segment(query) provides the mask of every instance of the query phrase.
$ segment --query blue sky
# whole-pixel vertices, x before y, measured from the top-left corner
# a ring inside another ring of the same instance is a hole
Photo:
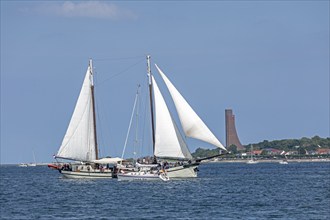
[[[198,1],[166,2],[138,1],[1,1],[1,164],[32,161],[34,151],[38,162],[49,162],[60,145],[70,119],[88,63],[88,58],[93,58],[96,75],[96,88],[99,123],[98,122],[101,155],[121,156],[134,99],[137,83],[142,85],[142,101],[146,93],[146,55],[151,54],[153,63],[157,63],[200,116],[221,141],[225,144],[225,132],[224,109],[232,108],[236,117],[236,127],[242,143],[246,144],[269,140],[318,136],[329,138],[329,1]],[[192,152],[198,147],[213,148],[205,143],[187,140]],[[151,153],[148,140],[144,140],[141,152],[145,155]],[[159,78],[164,97],[168,99],[168,94]],[[139,133],[149,133],[148,127],[144,126]],[[127,157],[134,150],[128,146]],[[169,99],[169,107],[173,107]]]

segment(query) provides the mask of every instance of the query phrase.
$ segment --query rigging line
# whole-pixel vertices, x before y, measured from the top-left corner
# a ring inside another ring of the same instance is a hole
[[[109,57],[101,58],[97,58],[95,59],[94,57],[93,61],[112,61],[123,60],[127,60],[140,58],[143,56],[135,56],[133,57],[129,57],[113,58],[107,58]],[[145,56],[142,57],[145,59]]]
[[[122,157],[121,158],[125,157],[124,156],[124,152],[125,152],[128,139],[131,127],[134,114],[137,101],[139,93],[137,91],[134,103],[132,112],[130,120],[128,129],[127,134],[125,141],[124,148],[122,153]]]
[[[137,109],[135,114],[136,116],[136,120],[135,137],[135,141],[133,145],[134,149],[133,148],[134,153],[133,151],[134,156],[134,160],[136,160],[136,148],[140,147],[138,145],[139,142],[138,137],[139,120],[139,115],[140,99],[138,95],[137,97]],[[138,87],[137,92],[139,95],[139,90],[141,86],[139,83]]]
[[[96,110],[97,115],[98,129],[98,136],[100,136],[99,142],[100,140],[99,149],[98,147],[100,155],[101,155],[102,152],[103,154],[104,157],[107,156],[107,151],[111,156],[111,145],[108,139],[105,138],[105,133],[110,134],[108,135],[109,137],[111,133],[111,129],[108,126],[110,121],[107,116],[104,112],[103,109],[107,109],[104,107],[104,103],[102,99],[104,97],[100,96],[95,96],[95,101],[97,112]],[[95,83],[98,83],[98,75],[96,71],[94,71],[95,81]],[[102,122],[104,121],[105,123]]]
[[[145,58],[141,59],[137,62],[131,65],[125,69],[113,75],[99,83],[98,86],[102,85],[103,83],[107,81],[120,75],[125,73],[133,67],[142,62],[142,60],[143,62]]]
[[[102,128],[100,113],[100,110],[98,98],[95,94],[95,89],[94,92],[94,96],[95,108],[96,118],[97,124],[96,122],[98,128]],[[98,129],[97,136],[98,136],[101,138],[95,137],[98,141],[98,155],[101,155],[101,148],[102,144],[103,146],[105,145],[104,143],[102,129]],[[95,67],[93,67],[94,84],[97,83],[98,79],[98,76],[97,71],[94,71]]]

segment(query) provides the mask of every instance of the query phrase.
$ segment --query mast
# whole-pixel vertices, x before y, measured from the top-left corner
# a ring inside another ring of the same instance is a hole
[[[150,55],[147,55],[147,73],[148,75],[149,91],[150,104],[151,116],[152,134],[153,148],[153,152],[155,155],[155,136],[154,119],[154,113],[153,102],[152,85],[152,81],[151,77],[152,75],[150,65]],[[154,154],[154,162],[157,162],[156,157]]]
[[[96,160],[98,160],[99,159],[98,154],[97,136],[96,129],[96,121],[95,106],[94,89],[93,72],[92,59],[90,59],[89,62],[91,78],[91,88],[92,102],[93,116],[94,134],[95,148],[95,152]]]
[[[251,143],[251,160],[253,160],[253,145]]]

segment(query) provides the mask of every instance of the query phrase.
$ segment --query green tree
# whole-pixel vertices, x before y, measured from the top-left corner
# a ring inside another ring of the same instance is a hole
[[[237,146],[235,145],[231,145],[226,149],[233,154],[237,154],[238,153]]]

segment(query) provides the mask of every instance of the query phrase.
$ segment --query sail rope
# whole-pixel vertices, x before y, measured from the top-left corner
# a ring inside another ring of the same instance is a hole
[[[137,152],[136,151],[137,147],[139,150],[139,132],[138,134],[139,128],[138,130],[139,126],[139,117],[140,103],[140,99],[138,96],[137,101],[137,105],[135,114],[136,118],[135,131],[135,138],[133,146],[133,158],[134,160],[138,159],[136,157]],[[138,86],[137,93],[139,93],[139,90],[141,86],[140,83]]]
[[[128,139],[131,128],[132,122],[134,115],[135,109],[139,94],[139,91],[137,91],[134,103],[132,112],[130,120],[128,129],[125,141],[123,150],[121,158],[124,158],[124,154],[126,149]]]
[[[97,58],[93,58],[93,61],[112,61],[127,60],[141,58],[145,59],[145,56],[136,56],[132,57],[127,57],[115,58],[111,57]]]
[[[94,97],[96,109],[96,118],[97,122],[98,132],[97,134],[99,138],[98,139],[99,142],[98,147],[99,155],[107,156],[107,152],[109,157],[110,154],[111,156],[111,144],[108,139],[106,139],[104,134],[108,134],[106,136],[111,138],[112,131],[109,125],[111,124],[111,120],[109,120],[108,115],[102,110],[107,108],[104,107],[104,102],[102,98],[102,96],[99,96],[95,95]],[[99,79],[98,77],[98,73],[94,70],[94,84],[98,84]],[[106,131],[103,130],[105,129]]]
[[[120,71],[114,74],[100,82],[99,82],[97,86],[99,86],[112,79],[128,72],[130,69],[139,64],[146,59],[144,58],[142,59],[141,59],[135,63]]]
[[[134,67],[144,61],[145,57],[139,56],[137,57],[115,58],[101,58],[93,59],[94,63],[96,61],[100,62],[107,61],[116,61],[134,59],[140,58],[139,60],[131,65],[120,71],[112,75],[107,78],[102,80],[98,77],[99,73],[94,68],[94,87],[99,87],[101,84],[101,86],[106,82],[112,79],[121,75],[125,74]],[[101,96],[97,96],[97,98],[95,98],[96,107],[98,110],[96,111],[97,117],[98,127],[104,127],[108,130],[107,134],[111,134],[112,133],[111,129],[108,125],[112,123],[102,123],[102,122],[101,118],[106,120],[104,121],[109,122],[109,119],[106,114],[105,115],[103,111],[99,111],[102,109],[105,109],[103,105],[104,102],[101,100]],[[102,151],[104,155],[108,154],[106,152],[110,153],[109,155],[111,155],[111,151],[109,152],[109,149],[111,149],[111,145],[104,135],[103,129],[99,129],[98,135],[100,138],[100,142],[98,150],[99,150],[99,152],[100,156]]]
[[[142,132],[142,137],[141,146],[139,154],[141,155],[141,154],[145,149],[144,150],[145,135],[145,131],[147,124],[145,123],[150,121],[147,120],[149,112],[148,103],[149,97],[148,93],[145,93],[144,104],[143,103],[144,109],[144,115],[142,121],[143,119]],[[150,135],[150,139],[149,143],[152,143],[152,138]],[[150,130],[149,132],[151,135],[151,126],[148,126]],[[145,87],[146,89],[148,85],[146,85]],[[148,84],[148,82],[145,83]]]

